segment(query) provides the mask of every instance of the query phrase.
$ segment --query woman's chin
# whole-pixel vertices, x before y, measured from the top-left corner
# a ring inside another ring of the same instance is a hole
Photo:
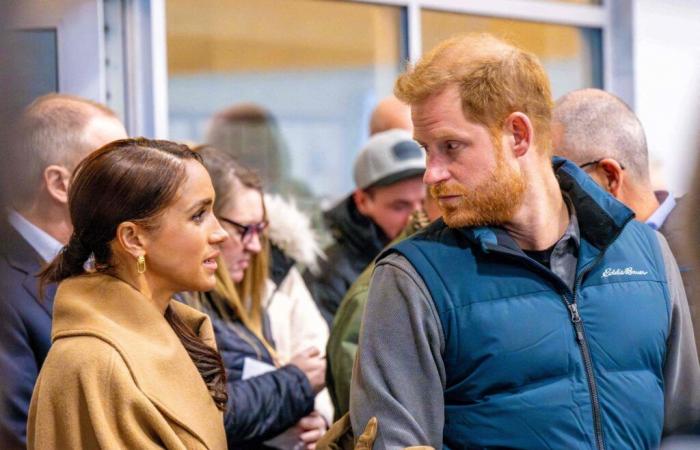
[[[210,276],[212,277],[207,277],[206,281],[202,283],[204,288],[202,291],[209,291],[213,290],[216,286],[216,277],[214,276]]]
[[[197,292],[208,292],[213,290],[216,286],[216,278],[212,275],[213,276],[200,277],[194,282],[188,285],[182,286],[176,292],[196,291]]]
[[[229,273],[231,280],[235,283],[241,283],[244,277],[244,271],[242,270],[233,270],[235,271],[230,271]]]

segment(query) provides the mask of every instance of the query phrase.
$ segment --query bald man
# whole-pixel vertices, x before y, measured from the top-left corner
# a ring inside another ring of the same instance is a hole
[[[654,191],[651,182],[647,144],[643,127],[635,113],[619,98],[607,92],[596,89],[583,89],[567,93],[555,103],[552,120],[552,130],[555,153],[572,161],[585,170],[595,182],[635,212],[636,219],[647,224],[664,235],[678,263],[691,310],[696,340],[700,339],[700,304],[697,300],[700,289],[700,277],[685,239],[685,219],[688,207],[685,199],[676,199],[668,191]]]
[[[370,135],[393,129],[403,129],[412,132],[413,128],[411,119],[409,106],[402,102],[392,95],[384,98],[378,104],[373,111],[370,121]]]
[[[596,182],[634,211],[638,220],[647,222],[655,228],[661,228],[666,217],[653,217],[663,200],[673,203],[673,198],[666,193],[655,194],[651,186],[646,138],[640,121],[625,103],[613,95],[599,89],[584,89],[571,92],[558,100],[553,111],[552,129],[555,152],[583,167]]]
[[[68,189],[72,172],[80,160],[92,151],[111,141],[128,137],[124,127],[114,113],[103,105],[73,96],[52,94],[41,97],[28,106],[20,118],[10,152],[9,171],[3,178],[10,203],[7,216],[0,220],[0,381],[0,442],[5,450],[26,448],[26,421],[34,384],[51,343],[51,327],[54,286],[49,286],[43,298],[39,295],[36,275],[44,264],[52,260],[68,241],[73,231],[68,208]]]

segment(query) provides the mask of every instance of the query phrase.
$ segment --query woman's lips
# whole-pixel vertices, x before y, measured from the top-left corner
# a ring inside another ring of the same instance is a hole
[[[218,265],[215,259],[211,258],[212,259],[208,259],[204,260],[203,264],[206,268],[211,270],[215,272],[218,267]]]
[[[218,267],[218,263],[217,265],[216,258],[220,255],[220,251],[215,251],[215,252],[207,257],[203,262],[203,263],[207,268],[212,270],[215,271]]]

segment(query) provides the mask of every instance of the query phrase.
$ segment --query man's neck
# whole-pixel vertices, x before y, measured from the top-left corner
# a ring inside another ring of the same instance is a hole
[[[41,205],[35,204],[30,207],[18,211],[25,219],[33,224],[64,245],[68,244],[72,231],[72,227],[65,211],[59,210],[54,207],[48,206],[42,209]]]
[[[554,245],[564,234],[569,224],[569,213],[565,203],[558,183],[550,167],[532,174],[526,174],[528,185],[522,204],[510,222],[503,226],[520,247],[524,250],[544,250]]]
[[[657,210],[660,205],[658,200],[654,192],[650,187],[646,189],[634,189],[636,190],[626,192],[624,198],[619,198],[619,200],[626,204],[631,209],[635,212],[635,218],[639,221],[644,222]]]

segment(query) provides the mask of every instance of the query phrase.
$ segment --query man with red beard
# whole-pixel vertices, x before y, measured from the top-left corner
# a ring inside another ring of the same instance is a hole
[[[374,449],[427,445],[437,448],[658,448],[663,435],[697,431],[700,420],[700,373],[686,299],[678,269],[664,238],[633,218],[633,212],[606,193],[575,165],[561,158],[551,159],[551,96],[548,78],[536,57],[489,35],[466,35],[444,41],[398,79],[394,94],[411,107],[415,138],[426,151],[425,181],[441,207],[444,219],[379,255],[370,289],[351,387],[350,412],[353,429],[361,429],[373,415],[380,425]]]

